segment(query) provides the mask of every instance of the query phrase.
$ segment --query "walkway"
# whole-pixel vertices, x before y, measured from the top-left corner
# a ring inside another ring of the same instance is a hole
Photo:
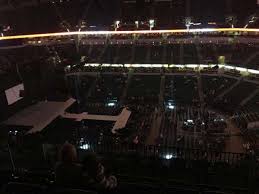
[[[3,124],[7,125],[24,126],[32,126],[33,128],[26,133],[34,133],[42,131],[45,127],[49,125],[53,120],[62,114],[63,114],[66,109],[72,105],[75,101],[75,100],[71,98],[65,102],[44,101],[38,102],[38,103],[28,107],[21,111],[17,113],[4,122]]]
[[[62,117],[71,119],[75,119],[77,121],[88,120],[105,121],[111,121],[115,122],[111,132],[115,134],[117,129],[120,129],[125,128],[126,125],[129,118],[131,114],[131,110],[130,112],[127,108],[124,108],[120,114],[116,116],[106,115],[97,115],[89,114],[86,112],[78,114],[74,113],[68,113],[66,112],[62,114]]]
[[[227,129],[230,135],[230,137],[229,138],[225,140],[226,145],[225,148],[225,152],[243,153],[245,152],[244,148],[243,147],[243,139],[241,135],[237,135],[240,134],[240,130],[234,125],[230,119],[227,120],[227,124],[228,128]]]

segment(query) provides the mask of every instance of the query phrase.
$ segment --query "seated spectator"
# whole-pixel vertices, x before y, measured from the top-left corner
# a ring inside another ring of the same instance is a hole
[[[82,169],[81,165],[77,162],[77,154],[75,146],[67,142],[62,146],[60,154],[60,161],[57,163],[55,171],[56,181],[58,185],[60,185],[70,187],[76,187],[82,185]]]
[[[115,176],[112,176],[106,177],[104,173],[104,167],[98,160],[95,154],[93,153],[88,153],[84,159],[83,162],[83,173],[85,178],[87,179],[88,185],[90,185],[98,189],[112,189],[116,187],[117,185],[117,180]]]

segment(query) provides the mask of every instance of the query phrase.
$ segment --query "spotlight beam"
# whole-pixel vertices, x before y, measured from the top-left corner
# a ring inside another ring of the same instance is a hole
[[[181,33],[191,33],[212,32],[259,32],[259,29],[247,28],[205,28],[201,29],[182,29],[162,30],[151,30],[153,31],[147,30],[126,31],[84,31],[64,32],[53,33],[35,34],[20,35],[8,36],[0,37],[0,40],[7,40],[24,39],[37,38],[54,37],[63,36],[84,35],[112,35],[141,34],[164,34],[164,33],[168,34]]]

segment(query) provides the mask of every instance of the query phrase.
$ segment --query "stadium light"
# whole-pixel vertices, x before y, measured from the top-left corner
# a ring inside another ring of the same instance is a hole
[[[139,21],[135,21],[135,25],[138,30],[139,27]]]
[[[184,22],[185,22],[186,29],[189,31],[190,27],[192,22],[190,17],[186,17]]]
[[[86,29],[87,25],[86,27],[86,21],[80,21],[78,25],[78,31],[81,31],[82,29]]]
[[[257,17],[254,13],[253,15],[249,16],[248,20],[245,26],[243,27],[246,28],[249,26],[249,25],[255,23],[258,19],[258,15]]]
[[[116,21],[115,22],[115,30],[116,32],[119,27],[120,21],[118,20]]]
[[[234,28],[234,26],[237,22],[237,17],[233,15],[228,15],[230,16],[227,16],[225,20],[227,21],[225,22],[231,26],[231,28]]]
[[[149,26],[151,31],[154,27],[155,25],[155,20],[154,19],[150,19],[149,22]]]

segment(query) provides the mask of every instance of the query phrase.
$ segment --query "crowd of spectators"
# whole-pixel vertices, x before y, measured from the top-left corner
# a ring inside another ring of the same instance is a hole
[[[61,149],[60,154],[60,161],[57,163],[55,171],[56,183],[61,186],[66,187],[76,187],[78,188],[83,187],[90,189],[90,188],[101,189],[114,189],[117,185],[117,180],[115,176],[105,176],[105,169],[103,165],[97,160],[97,156],[93,153],[87,153],[82,162],[80,163],[78,160],[76,149],[72,144],[65,143]]]
[[[190,106],[186,107],[176,107],[172,110],[167,108],[164,113],[159,135],[157,140],[159,144],[163,145],[167,145],[193,148],[214,149],[220,151],[224,150],[224,138],[222,138],[226,133],[225,128],[226,130],[227,125],[225,120],[215,112],[212,112],[206,109],[196,108]],[[216,135],[223,135],[220,137]]]
[[[165,90],[164,95],[166,100],[170,100],[172,99],[176,104],[180,104],[185,105],[183,104],[195,105],[199,102],[198,89],[197,77],[195,76],[183,76],[178,75],[174,76],[166,76],[165,81]]]
[[[154,105],[150,104],[137,104],[139,103],[132,104],[132,103],[128,105],[129,110],[132,110],[131,115],[132,115],[129,119],[125,128],[121,129],[118,130],[119,136],[122,137],[121,141],[124,141],[136,144],[145,144],[145,142],[150,132],[153,120],[155,115],[155,111],[156,107]]]
[[[225,90],[235,83],[236,81],[235,79],[222,76],[210,76],[202,75],[203,90],[204,96],[205,101],[209,103],[214,102],[216,97],[222,93]]]
[[[101,74],[99,78],[98,76],[96,83],[95,84],[95,88],[91,94],[89,98],[90,101],[94,101],[101,102],[104,100],[104,103],[108,101],[109,100],[117,99],[119,100],[123,93],[125,88],[127,79],[127,75],[125,74],[109,75],[105,74]]]
[[[158,99],[160,91],[160,84],[161,76],[157,75],[148,75],[144,76],[140,75],[133,75],[129,86],[127,94],[128,100],[130,103],[135,101],[135,103],[138,101],[144,103],[154,103],[154,104],[158,102]]]
[[[241,106],[243,100],[244,100],[249,97],[249,94],[253,93],[256,89],[257,88],[257,84],[249,82],[244,81],[240,81],[239,83],[232,88],[231,89],[231,90],[224,95],[219,97],[220,98],[216,100],[216,105],[223,110],[223,111],[228,112],[233,114],[236,109],[237,111],[237,107]],[[241,91],[243,92],[240,92]]]
[[[239,107],[241,103],[248,95],[248,94],[256,89],[256,83],[245,80],[240,81],[240,77],[235,77],[227,75],[215,73],[216,70],[213,71],[213,75],[206,75],[210,73],[201,74],[201,86],[198,86],[198,74],[186,75],[167,75],[163,78],[164,73],[168,73],[167,68],[154,68],[154,71],[150,71],[152,68],[131,68],[129,73],[120,72],[116,72],[113,76],[113,67],[94,67],[91,69],[98,70],[102,69],[110,73],[101,73],[96,74],[97,79],[92,90],[89,94],[88,101],[85,101],[83,111],[95,114],[117,115],[121,107],[133,108],[133,115],[140,113],[139,119],[132,119],[130,123],[135,123],[135,126],[142,125],[144,125],[146,118],[149,123],[149,127],[145,127],[147,131],[150,129],[150,116],[155,109],[155,107],[159,107],[158,103],[162,96],[166,106],[168,106],[167,102],[173,103],[173,107],[176,107],[188,105],[192,107],[200,107],[200,100],[199,87],[204,98],[205,106],[215,108],[226,113],[232,113]],[[220,125],[221,121],[215,117],[211,124],[207,124],[206,131],[203,126],[199,127],[204,121],[198,122],[194,122],[198,130],[208,133],[224,133],[224,124]],[[137,130],[132,130],[127,125],[126,129],[121,129],[122,136],[126,137],[125,134],[129,135],[132,141],[133,137]],[[178,110],[174,119],[178,120],[181,114]],[[167,117],[174,115],[173,111],[166,112]],[[223,98],[218,97],[227,90],[229,90]],[[113,100],[114,106],[110,107],[106,105]],[[183,123],[193,119],[186,118],[180,121]],[[224,144],[222,139],[216,138],[219,144]],[[176,128],[177,124],[169,124],[164,124]],[[166,130],[170,134],[175,130]],[[255,118],[252,113],[248,118]],[[113,83],[118,82],[114,88]],[[143,137],[140,142],[145,142]],[[236,87],[231,88],[235,83]],[[185,70],[180,70],[185,74]],[[165,86],[161,88],[161,83]],[[153,108],[149,110],[148,106]],[[195,142],[193,139],[189,142]],[[177,135],[173,135],[176,139]],[[92,87],[89,84],[88,88]],[[239,93],[245,90],[246,92]],[[130,136],[130,131],[133,133]],[[142,134],[142,137],[147,136]],[[101,95],[96,94],[101,93]]]

